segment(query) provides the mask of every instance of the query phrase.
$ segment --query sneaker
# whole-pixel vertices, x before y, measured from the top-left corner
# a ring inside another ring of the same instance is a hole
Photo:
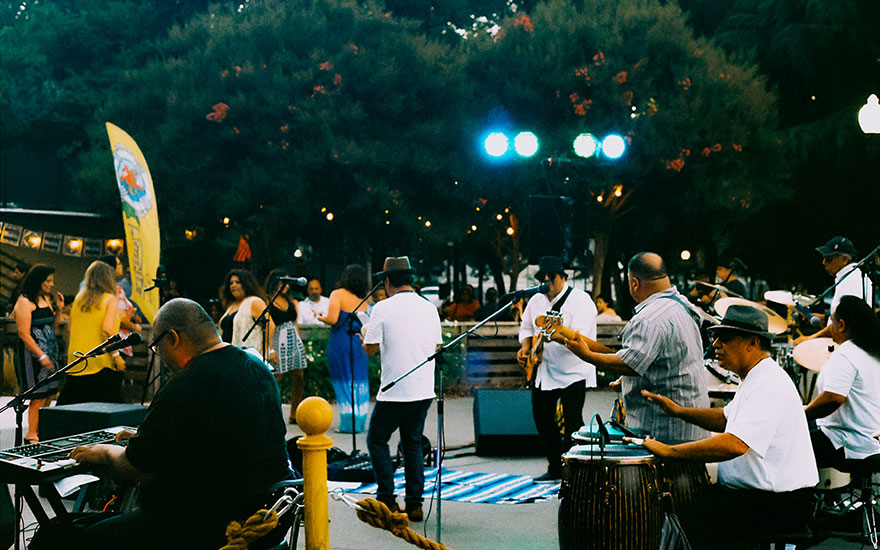
[[[422,522],[424,518],[423,510],[421,504],[417,505],[413,505],[411,508],[408,504],[406,508],[406,513],[410,522]]]
[[[540,476],[533,478],[534,483],[555,483],[561,481],[561,473],[548,472]]]

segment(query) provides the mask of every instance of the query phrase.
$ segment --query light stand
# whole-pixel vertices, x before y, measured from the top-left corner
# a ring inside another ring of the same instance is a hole
[[[439,370],[439,387],[437,403],[437,445],[435,462],[437,471],[436,485],[437,489],[437,518],[436,541],[441,544],[442,520],[442,442],[444,423],[444,402],[443,371],[442,366]],[[443,353],[477,330],[509,309],[519,298],[512,296],[510,300],[486,318],[435,351],[422,362],[386,385],[379,391],[386,391],[420,368],[438,358],[438,364]]]
[[[104,349],[122,338],[117,334],[97,346],[85,354],[79,356],[72,362],[62,368],[57,369],[44,379],[36,382],[31,388],[17,395],[8,403],[0,409],[0,415],[7,409],[13,408],[16,412],[15,447],[21,446],[23,439],[23,413],[26,408],[25,401],[40,388],[59,378],[63,374],[78,364],[88,359],[102,354]],[[21,519],[23,504],[23,496],[20,483],[16,483],[14,501],[14,527],[13,531],[15,539],[14,550],[20,549],[21,529]]]

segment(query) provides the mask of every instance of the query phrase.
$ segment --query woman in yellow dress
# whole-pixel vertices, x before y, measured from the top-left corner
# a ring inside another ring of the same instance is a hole
[[[95,261],[87,268],[83,289],[76,295],[71,311],[68,363],[75,359],[75,352],[88,352],[119,331],[120,325],[114,268],[101,261]],[[63,388],[57,401],[58,406],[87,402],[121,402],[121,386],[125,364],[118,351],[91,358],[68,371]]]

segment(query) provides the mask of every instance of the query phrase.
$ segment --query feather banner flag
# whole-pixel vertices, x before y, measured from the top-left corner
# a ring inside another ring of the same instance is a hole
[[[146,288],[151,287],[160,262],[160,235],[156,203],[152,179],[145,159],[135,141],[124,131],[107,121],[106,125],[113,155],[117,183],[121,196],[122,210],[132,285],[131,299],[138,304],[150,323],[159,307],[160,298],[158,288],[147,292]]]

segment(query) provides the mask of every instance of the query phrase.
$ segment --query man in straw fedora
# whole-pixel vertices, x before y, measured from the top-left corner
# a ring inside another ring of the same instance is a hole
[[[394,493],[393,468],[388,442],[394,431],[399,430],[403,450],[406,484],[405,509],[410,521],[423,521],[422,496],[424,481],[424,458],[422,448],[422,438],[427,412],[434,396],[434,362],[430,361],[385,391],[380,390],[370,421],[367,437],[367,445],[378,487],[377,498],[393,511],[399,510]],[[384,282],[388,298],[377,303],[373,308],[363,346],[368,355],[381,354],[381,389],[425,360],[442,344],[440,319],[436,307],[413,290],[414,273],[409,257],[387,257],[382,271],[374,274],[374,278]]]
[[[806,526],[812,511],[812,489],[819,479],[802,402],[795,386],[789,377],[770,356],[773,334],[769,332],[767,315],[752,306],[730,305],[721,324],[709,329],[719,365],[738,374],[743,380],[733,399],[725,408],[701,408],[683,407],[664,396],[643,391],[645,397],[658,405],[669,415],[700,426],[716,434],[701,440],[675,445],[668,445],[649,439],[640,442],[656,456],[706,462],[718,462],[718,482],[704,499],[689,506],[676,506],[682,527],[693,548],[738,548],[749,543],[747,539],[775,533],[808,533]]]

